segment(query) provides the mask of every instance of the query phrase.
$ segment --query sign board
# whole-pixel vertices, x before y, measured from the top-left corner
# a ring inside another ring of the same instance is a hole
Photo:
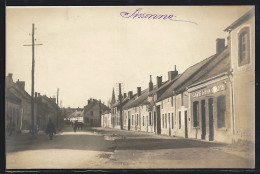
[[[200,90],[197,91],[192,93],[191,95],[193,98],[200,97],[205,95],[212,94],[222,91],[226,89],[226,86],[223,84],[219,85],[213,87]]]

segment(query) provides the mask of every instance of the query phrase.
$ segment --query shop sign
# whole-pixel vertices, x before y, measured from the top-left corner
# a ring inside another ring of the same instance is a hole
[[[214,87],[200,90],[197,91],[192,93],[191,96],[194,98],[210,94],[212,94],[225,90],[226,86],[223,84],[215,86]]]

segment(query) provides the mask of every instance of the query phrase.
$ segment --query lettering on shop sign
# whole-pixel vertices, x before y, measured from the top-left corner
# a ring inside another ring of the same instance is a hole
[[[220,84],[222,85],[215,86],[211,88],[203,89],[192,93],[191,96],[194,98],[210,94],[212,94],[222,91],[226,89],[226,86],[224,84]]]
[[[154,19],[161,20],[165,20],[177,22],[185,22],[195,24],[197,25],[197,23],[192,21],[186,20],[176,19],[177,16],[172,14],[154,14],[144,13],[140,13],[141,10],[142,12],[142,8],[139,8],[137,9],[133,12],[121,12],[120,15],[121,17],[126,18],[130,18],[134,19],[136,18],[149,19],[156,20]]]

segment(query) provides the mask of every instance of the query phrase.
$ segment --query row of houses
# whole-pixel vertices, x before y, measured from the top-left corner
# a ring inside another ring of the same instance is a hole
[[[103,127],[119,129],[121,124],[120,115],[120,110],[122,107],[122,119],[123,129],[128,130],[150,132],[158,134],[165,134],[171,136],[178,136],[188,138],[194,138],[209,141],[216,141],[229,143],[241,139],[254,142],[255,120],[255,32],[254,8],[252,9],[224,30],[230,34],[225,45],[225,39],[221,38],[216,40],[216,52],[215,54],[188,68],[181,75],[176,69],[176,65],[174,71],[169,71],[167,80],[162,81],[162,76],[157,76],[155,85],[150,75],[150,81],[146,89],[142,90],[141,87],[137,87],[135,94],[131,91],[123,94],[122,105],[118,99],[115,103],[111,103],[110,109],[103,113],[101,123]]]
[[[6,128],[7,132],[5,133],[10,134],[13,130],[16,134],[16,132],[20,132],[23,130],[27,130],[31,131],[31,95],[28,94],[25,89],[25,81],[19,81],[19,79],[14,83],[12,75],[10,72],[6,77],[6,81],[5,96],[6,97],[5,108]],[[61,111],[56,102],[56,98],[47,97],[46,95],[42,95],[35,91],[34,102],[34,126],[39,130],[45,130],[50,118],[56,126],[58,121],[62,127],[62,116]]]
[[[66,116],[65,120],[69,121],[68,122],[68,123],[75,122],[80,122],[85,123],[86,126],[91,127],[100,127],[101,125],[101,114],[105,112],[108,108],[105,104],[101,102],[101,100],[94,99],[90,98],[88,101],[88,104],[82,108],[67,108],[66,111]]]

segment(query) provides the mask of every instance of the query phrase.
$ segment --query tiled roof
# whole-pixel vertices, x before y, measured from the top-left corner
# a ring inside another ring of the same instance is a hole
[[[10,90],[6,89],[5,92],[6,100],[13,103],[18,104],[22,103],[21,102],[21,99],[20,99],[13,94]]]
[[[177,94],[187,89],[185,88],[187,87],[201,78],[205,75],[212,69],[213,69],[215,65],[219,62],[228,54],[229,54],[229,48],[226,48],[225,50],[218,54],[213,55],[194,65],[185,70],[177,80],[160,96],[157,98],[157,102],[172,96],[175,94],[173,93]]]
[[[78,110],[74,111],[71,115],[70,113],[69,117],[83,117],[83,111],[79,111]]]
[[[224,59],[220,59],[220,61],[212,67],[212,69],[199,79],[194,82],[194,84],[197,83],[201,82],[208,79],[216,76],[221,74],[229,72],[229,71],[231,67],[231,62],[229,54],[222,58]]]

